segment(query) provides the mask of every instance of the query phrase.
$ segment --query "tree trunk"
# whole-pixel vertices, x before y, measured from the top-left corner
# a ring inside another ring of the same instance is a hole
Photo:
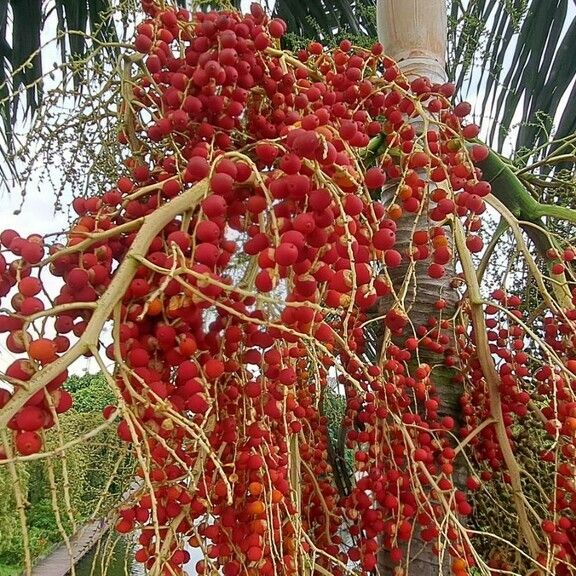
[[[411,80],[417,77],[426,76],[434,83],[446,83],[445,62],[447,35],[447,18],[445,0],[377,0],[378,35],[386,54],[396,61],[401,71]],[[405,295],[406,311],[414,327],[425,324],[429,318],[439,316],[434,303],[441,298],[446,301],[447,307],[442,317],[448,318],[452,316],[458,297],[452,285],[455,271],[453,262],[446,266],[446,275],[440,279],[431,279],[427,273],[429,261],[415,263],[412,273],[407,261],[403,266],[388,271],[396,291],[405,283],[407,273],[412,274]],[[441,573],[449,574],[450,559],[446,553],[441,559],[433,551],[433,543],[426,543],[421,540],[416,529],[400,571],[394,573],[394,566],[384,548],[379,555],[378,568],[380,576],[395,574],[422,576],[436,576]],[[438,392],[440,403],[439,413],[452,416],[458,422],[459,402],[462,390],[453,383],[450,369],[438,368],[432,372],[433,382]],[[415,225],[415,214],[407,214],[400,219],[396,233],[397,243],[396,248],[403,253],[408,252],[413,230],[432,226],[426,218],[426,208]],[[442,364],[443,358],[432,353],[420,353],[418,358],[432,366]],[[391,300],[387,298],[378,303],[381,314],[390,308]],[[465,477],[465,468],[461,465],[453,476],[462,482]],[[451,243],[450,231],[446,230],[449,242]],[[421,127],[415,124],[416,131]]]
[[[379,40],[383,44],[385,53],[397,62],[402,72],[410,78],[421,76],[426,76],[434,83],[442,83],[446,82],[445,57],[447,45],[447,16],[445,0],[378,0],[377,9],[378,32]]]

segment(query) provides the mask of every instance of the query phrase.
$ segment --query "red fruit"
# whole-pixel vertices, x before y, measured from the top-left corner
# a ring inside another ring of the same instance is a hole
[[[257,546],[252,546],[247,550],[246,555],[248,561],[252,562],[256,562],[262,559],[263,557],[263,551],[261,547]]]
[[[265,34],[261,33],[261,34],[257,35],[255,39],[254,40],[254,46],[257,50],[262,51],[269,47],[270,43],[269,39]]]
[[[203,365],[204,374],[208,380],[213,380],[219,378],[224,372],[225,368],[223,362],[219,360],[215,359],[210,359]]]
[[[259,454],[251,454],[248,459],[247,464],[248,469],[253,470],[259,470],[264,464],[264,462],[262,458]]]
[[[264,10],[260,4],[256,2],[252,2],[250,6],[250,13],[258,24],[260,22],[265,18],[266,14]]]
[[[29,344],[28,353],[31,358],[43,364],[49,363],[53,361],[57,358],[56,346],[52,339],[41,338],[40,339],[33,341]]]
[[[364,179],[366,186],[370,189],[376,189],[380,188],[385,184],[386,180],[386,174],[381,168],[377,167],[372,167],[367,170],[365,174]]]
[[[56,409],[56,413],[63,413],[68,411],[72,407],[73,403],[73,399],[70,393],[65,390],[60,389],[54,393],[52,393],[57,395],[55,399]]]
[[[26,241],[23,246],[21,250],[21,255],[23,259],[27,262],[31,264],[35,264],[39,263],[42,259],[44,255],[44,247],[36,242],[30,242]]]
[[[29,360],[25,359],[18,359],[13,362],[5,371],[6,375],[12,378],[15,378],[20,380],[27,381],[33,376],[36,371],[34,366]]]
[[[301,160],[299,156],[293,153],[289,153],[282,157],[279,163],[279,168],[287,174],[294,174],[298,173],[301,167]]]
[[[178,230],[169,234],[167,238],[167,244],[175,243],[183,252],[187,252],[191,245],[190,235],[183,231]]]
[[[199,222],[195,230],[197,239],[201,242],[214,242],[219,238],[221,234],[221,230],[219,226],[213,221],[208,220],[206,221]]]
[[[431,278],[436,279],[438,279],[444,276],[445,270],[443,265],[437,263],[433,263],[429,266],[428,270],[428,274]]]
[[[270,21],[268,28],[270,35],[274,38],[281,38],[284,34],[286,30],[287,26],[283,19],[275,18]]]
[[[199,156],[193,156],[189,161],[186,168],[186,180],[192,182],[199,181],[209,175],[210,167],[206,159]]]
[[[466,485],[469,490],[476,490],[480,488],[481,484],[481,483],[480,479],[476,476],[469,476],[466,481]]]
[[[257,275],[255,279],[255,285],[258,291],[266,293],[271,291],[274,287],[274,284],[269,272],[266,270],[261,270]]]
[[[23,431],[21,432],[17,432],[15,436],[15,447],[19,454],[25,456],[38,453],[42,448],[42,439],[35,431]]]
[[[274,256],[276,263],[282,266],[289,266],[295,263],[298,258],[299,252],[297,246],[291,243],[287,242],[282,242],[278,247],[275,252]]]
[[[20,313],[25,316],[29,316],[37,313],[44,310],[44,304],[39,298],[35,297],[28,297],[23,300],[20,306]]]
[[[309,195],[309,205],[311,209],[317,212],[321,212],[330,206],[332,201],[332,197],[329,191],[324,188],[312,190]]]
[[[66,276],[66,282],[70,288],[74,291],[78,291],[84,288],[89,282],[89,275],[88,271],[82,268],[77,268],[72,269]]]
[[[358,130],[356,123],[350,120],[343,120],[339,130],[339,134],[342,139],[349,141],[357,134]]]
[[[148,351],[143,348],[136,348],[131,350],[128,354],[128,360],[131,366],[135,368],[140,367],[145,367],[149,365],[150,357]]]
[[[123,194],[127,194],[131,192],[133,189],[134,185],[132,181],[132,180],[127,177],[120,177],[117,183],[117,187]]]
[[[115,527],[115,529],[118,533],[125,534],[130,533],[134,528],[134,522],[121,518],[117,523]]]
[[[222,216],[226,214],[227,204],[225,199],[221,196],[216,195],[212,195],[207,198],[202,202],[201,206],[204,213],[207,217],[211,219],[216,218]]]
[[[346,214],[353,217],[358,215],[362,213],[364,206],[362,199],[357,196],[349,194],[346,197],[344,201],[344,210]]]
[[[310,213],[302,213],[295,218],[292,223],[294,230],[298,231],[304,235],[307,235],[315,229],[316,225],[314,216]]]
[[[296,380],[296,371],[292,368],[285,368],[279,372],[278,381],[284,385],[289,386],[293,384]]]
[[[104,419],[107,420],[111,418],[116,414],[117,408],[116,406],[112,405],[108,405],[103,408],[102,412],[103,416]]]
[[[260,195],[251,196],[247,201],[246,206],[247,210],[253,214],[259,214],[263,212],[267,207],[268,203],[265,197]]]
[[[148,70],[151,74],[155,74],[159,72],[162,68],[162,63],[159,57],[153,54],[147,57],[146,61],[146,65]]]
[[[483,248],[483,239],[479,236],[473,235],[469,235],[466,239],[466,245],[470,251],[470,252],[475,253],[481,252]]]
[[[205,414],[209,407],[208,403],[202,394],[197,393],[190,395],[186,401],[186,405],[187,409],[194,413],[199,414]]]
[[[460,102],[459,104],[454,107],[453,111],[456,116],[460,118],[462,118],[470,114],[471,110],[471,104],[467,102]]]
[[[19,237],[19,235],[15,230],[7,229],[0,233],[0,242],[5,248],[10,249],[11,244],[14,239]]]
[[[236,180],[238,173],[238,168],[236,163],[232,160],[228,158],[224,158],[220,160],[216,166],[215,171],[217,173],[223,173],[227,174]]]
[[[213,267],[216,263],[220,255],[220,249],[215,245],[211,243],[202,243],[197,245],[194,254],[194,259],[199,263],[209,267]]]
[[[136,298],[140,298],[148,294],[150,290],[150,286],[147,281],[141,278],[137,278],[131,281],[128,291],[128,294],[132,297]]]
[[[487,158],[490,152],[487,146],[479,145],[473,145],[471,150],[470,155],[472,159],[475,163],[481,162]]]
[[[385,252],[384,258],[385,262],[388,267],[393,268],[398,267],[402,261],[402,256],[397,250],[391,249]]]
[[[25,406],[15,415],[16,428],[23,431],[36,431],[44,427],[46,414],[42,409],[37,406]]]
[[[138,182],[144,182],[148,180],[150,176],[150,170],[148,166],[144,164],[140,164],[135,166],[132,170],[133,178]]]
[[[34,296],[41,291],[42,285],[39,279],[31,276],[29,276],[20,280],[18,284],[18,291],[26,297]]]
[[[226,173],[223,172],[219,173],[215,173],[212,177],[210,181],[210,185],[213,192],[218,195],[225,196],[231,193],[233,189],[234,185],[234,178],[230,175]]]
[[[278,155],[279,151],[277,147],[272,144],[266,143],[258,143],[255,148],[256,155],[261,162],[267,166],[271,166]]]
[[[427,167],[430,163],[430,159],[426,153],[421,151],[417,151],[412,154],[409,159],[408,163],[408,167],[416,169],[421,168]]]
[[[247,241],[244,247],[245,252],[250,255],[255,255],[262,251],[268,247],[270,243],[269,239],[267,235],[263,233],[257,233],[254,237]]]
[[[143,53],[148,53],[153,45],[153,41],[150,37],[143,34],[139,34],[135,40],[134,45],[137,51]]]
[[[396,234],[392,229],[388,228],[382,228],[373,235],[372,242],[374,247],[379,250],[388,250],[392,248],[395,244],[396,240]]]
[[[162,188],[163,195],[167,198],[173,198],[179,194],[181,190],[181,185],[179,181],[174,179],[164,181]]]

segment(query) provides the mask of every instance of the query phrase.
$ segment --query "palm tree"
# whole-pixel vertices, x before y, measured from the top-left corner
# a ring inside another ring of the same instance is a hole
[[[328,43],[349,34],[358,39],[380,35],[391,57],[402,61],[407,74],[433,76],[435,81],[455,80],[461,95],[476,93],[480,95],[476,108],[478,115],[488,119],[487,139],[500,151],[507,145],[507,133],[518,123],[515,147],[519,162],[526,162],[532,157],[541,158],[560,147],[563,139],[576,129],[573,97],[562,110],[562,104],[576,74],[576,64],[570,61],[570,48],[576,29],[576,20],[567,0],[555,0],[544,9],[537,0],[530,2],[479,1],[464,3],[453,0],[447,15],[443,0],[413,1],[378,0],[378,18],[375,0],[303,2],[299,0],[277,0],[273,8],[274,14],[284,18],[298,37],[321,37]],[[27,87],[27,108],[33,112],[41,96],[37,82],[42,74],[39,49],[43,15],[39,1],[16,2],[0,4],[0,30],[6,33],[8,13],[12,15],[13,41],[4,40],[0,54],[14,72],[10,77],[13,89],[23,84]],[[62,37],[62,58],[80,57],[89,46],[78,32],[90,28],[98,36],[113,35],[112,6],[106,2],[67,2],[56,0],[54,5],[60,29],[67,32]],[[420,297],[414,299],[411,315],[425,318],[433,296],[450,291],[450,285],[433,282],[426,288],[425,274],[416,271]],[[428,546],[425,553],[411,559],[411,571],[427,576],[438,573],[438,562]],[[457,416],[459,391],[448,392],[448,380],[435,382],[438,388],[445,388],[443,412]],[[547,193],[546,180],[543,184],[523,192]],[[555,143],[548,144],[556,117]],[[7,106],[3,109],[7,127],[10,122],[10,111]],[[384,574],[388,567],[386,556],[382,554],[381,565]],[[401,284],[404,271],[400,269],[394,281]],[[416,61],[411,60],[413,50],[420,52]],[[524,536],[527,546],[531,544],[529,534]],[[523,149],[538,151],[521,155]],[[7,83],[0,87],[5,91],[10,89]],[[296,45],[298,39],[292,36],[291,41]],[[30,67],[20,67],[30,61]]]

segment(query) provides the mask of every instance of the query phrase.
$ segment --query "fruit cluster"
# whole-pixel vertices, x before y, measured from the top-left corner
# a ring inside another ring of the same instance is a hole
[[[24,238],[9,230],[0,234],[0,296],[11,295],[12,312],[0,314],[0,330],[11,353],[24,355],[9,366],[5,376],[16,392],[0,391],[0,409],[12,411],[13,448],[22,456],[42,451],[42,434],[72,402],[62,387],[69,365],[84,353],[100,359],[102,327],[110,322],[113,339],[104,352],[116,365],[109,379],[120,400],[119,436],[133,446],[143,487],[119,511],[118,532],[139,531],[137,560],[161,574],[182,574],[189,555],[184,546],[201,547],[204,559],[196,565],[197,574],[346,574],[352,567],[366,575],[375,569],[379,547],[384,544],[393,563],[402,563],[407,543],[417,534],[422,542],[444,541],[453,558],[453,574],[463,576],[476,561],[457,519],[473,512],[465,491],[480,488],[476,475],[464,485],[456,480],[455,435],[469,435],[489,415],[475,362],[474,340],[454,319],[452,304],[443,299],[455,275],[450,222],[463,224],[468,251],[481,252],[480,219],[490,187],[475,164],[487,158],[487,148],[466,141],[477,137],[478,127],[463,120],[471,110],[465,102],[452,107],[453,85],[432,85],[425,77],[408,82],[378,44],[368,51],[345,42],[331,52],[315,42],[296,56],[278,49],[286,25],[254,4],[248,16],[226,11],[191,14],[142,0],[148,17],[136,27],[135,57],[128,61],[121,105],[122,127],[118,139],[130,151],[124,173],[107,191],[72,203],[78,217],[62,243],[48,246],[40,236]],[[506,411],[521,417],[529,400],[514,384],[527,375],[527,356],[521,349],[524,332],[517,326],[505,334],[489,332],[494,352],[507,362],[501,370]],[[358,478],[350,490],[339,490],[334,480],[333,444],[323,406],[334,378],[346,394],[345,439]],[[423,266],[428,281],[439,283],[428,318],[415,326],[396,271],[409,278],[414,266]],[[462,430],[438,393],[433,371],[442,366],[461,370],[452,385],[474,387],[464,399]],[[378,360],[367,361],[365,329],[380,301],[381,347]],[[480,441],[471,443],[496,471],[502,463],[490,426]],[[39,275],[44,270],[62,280],[60,292],[52,298]],[[575,414],[566,412],[562,433],[574,431]],[[109,406],[103,415],[112,422],[117,410]]]

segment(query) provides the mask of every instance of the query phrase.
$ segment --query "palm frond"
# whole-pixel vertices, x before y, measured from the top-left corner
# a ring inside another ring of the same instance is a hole
[[[326,45],[332,45],[339,39],[344,37],[363,38],[370,42],[374,42],[377,36],[375,16],[376,0],[317,0],[312,2],[299,0],[277,0],[274,9],[274,16],[279,17],[285,20],[293,37],[322,40]]]
[[[465,4],[452,0],[451,24],[454,43],[451,55],[453,64],[449,71],[464,97],[478,97],[476,111],[486,129],[490,144],[501,151],[508,145],[515,150],[532,150],[550,140],[552,135],[559,140],[574,131],[576,106],[569,94],[575,95],[573,84],[576,74],[576,61],[573,56],[576,39],[576,10],[573,2],[566,0],[551,0],[544,2],[537,0],[480,0]]]
[[[7,96],[12,92],[18,92],[21,86],[26,86],[26,99],[25,108],[27,112],[34,113],[41,99],[40,79],[43,73],[41,54],[42,32],[49,15],[54,10],[56,14],[62,61],[83,57],[87,49],[86,32],[98,40],[113,42],[117,40],[116,33],[112,18],[115,8],[110,0],[55,0],[43,3],[42,0],[0,0],[0,112],[5,120],[13,120],[13,111],[7,110],[8,103]],[[12,103],[13,110],[19,103],[16,98]]]

